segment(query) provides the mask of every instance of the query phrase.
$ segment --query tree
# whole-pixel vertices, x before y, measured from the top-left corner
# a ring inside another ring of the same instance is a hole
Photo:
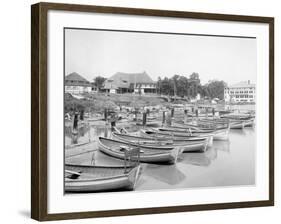
[[[199,80],[200,83],[199,74],[195,72],[194,72],[190,75],[190,80],[194,81]]]
[[[225,82],[223,81],[214,80],[210,80],[207,85],[207,90],[208,96],[212,98],[216,98],[223,99],[224,97],[224,88],[227,86]]]
[[[174,75],[171,80],[173,85],[173,95],[176,96],[177,96],[178,83],[178,79],[181,77],[178,75]]]
[[[190,87],[189,85],[190,91],[190,96],[192,97],[196,97],[198,93],[199,87],[201,85],[200,82],[199,74],[194,72],[190,75],[189,79]]]
[[[196,97],[199,92],[201,96],[202,96],[210,98],[216,98],[223,99],[224,97],[224,88],[226,87],[226,83],[224,81],[212,80],[207,83],[208,84],[202,85],[200,82],[200,78],[198,73],[194,72],[189,76],[189,78],[185,76],[175,75],[171,78],[164,77],[162,80],[159,76],[157,83],[157,88],[159,89],[159,93],[161,94],[168,95],[175,95],[183,97],[186,96],[189,98],[192,98]]]
[[[106,79],[107,78],[105,78],[101,76],[97,76],[96,78],[95,76],[94,83],[96,86],[98,90],[99,91],[103,86]]]

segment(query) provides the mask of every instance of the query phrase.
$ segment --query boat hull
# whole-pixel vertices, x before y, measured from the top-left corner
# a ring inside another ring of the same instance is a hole
[[[118,175],[107,175],[103,174],[103,176],[98,178],[90,178],[79,180],[81,179],[73,179],[65,178],[65,192],[100,192],[110,191],[117,190],[134,190],[135,186],[140,174],[140,166],[137,166],[132,169],[127,173],[122,173]],[[120,168],[110,168],[106,167],[109,169],[122,169]],[[95,168],[93,168],[93,172],[95,172]],[[65,166],[68,167],[69,169],[69,166]],[[77,166],[80,167],[82,166]]]
[[[168,133],[165,132],[163,133],[152,130],[140,130],[140,136],[145,137],[156,140],[169,140],[174,142],[175,143],[179,143],[179,144],[188,142],[189,141],[203,141],[207,140],[208,144],[208,147],[211,147],[213,144],[213,135],[199,136],[188,136],[176,135],[172,135]]]
[[[174,128],[172,129],[155,129],[158,134],[163,134],[163,135],[179,137],[184,137],[188,138],[193,136],[196,137],[201,137],[199,136],[205,137],[209,137],[213,136],[213,140],[223,140],[228,139],[229,129],[230,128],[224,129],[216,130],[199,133],[200,132],[193,133],[193,131],[190,131],[178,130]]]
[[[233,122],[230,124],[230,128],[233,129],[244,129],[245,125],[244,127],[244,122]]]
[[[176,147],[171,149],[160,149],[159,146],[157,150],[155,146],[154,148],[141,146],[136,146],[139,147],[142,151],[143,149],[144,153],[141,153],[139,158],[140,162],[151,163],[162,163],[173,164],[177,162],[178,155],[182,153],[182,149],[180,147]],[[119,141],[111,139],[108,139],[100,137],[99,140],[99,150],[104,153],[110,156],[121,159],[125,159],[125,155],[124,152],[118,150],[122,144],[123,145],[131,147],[132,145],[129,143],[123,141]],[[117,145],[113,147],[112,148],[113,145]]]
[[[154,148],[159,146],[162,147],[166,147],[172,149],[176,147],[180,147],[182,150],[182,152],[187,152],[192,151],[190,152],[199,151],[206,151],[208,144],[208,139],[205,139],[201,141],[184,141],[180,142],[166,141],[161,141],[153,140],[149,138],[140,137],[136,136],[125,135],[123,134],[113,133],[112,136],[115,139],[119,140],[124,141],[131,144],[132,145],[136,146],[140,145],[149,147]]]

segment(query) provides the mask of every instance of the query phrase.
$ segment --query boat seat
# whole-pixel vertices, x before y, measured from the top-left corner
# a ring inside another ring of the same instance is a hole
[[[126,151],[130,150],[130,147],[129,147],[125,145],[120,145],[120,151]]]

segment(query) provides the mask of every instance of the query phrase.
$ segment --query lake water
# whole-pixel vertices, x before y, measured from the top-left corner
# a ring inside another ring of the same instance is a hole
[[[213,146],[205,152],[189,153],[182,154],[177,163],[173,165],[159,165],[142,163],[142,173],[135,190],[175,189],[184,188],[212,187],[228,186],[247,185],[255,185],[255,162],[256,136],[254,127],[248,127],[243,130],[230,130],[228,141],[214,141]],[[101,125],[90,125],[92,126],[80,128],[77,143],[85,143],[90,140],[91,144],[82,145],[64,150],[65,154],[66,162],[78,164],[112,165],[123,164],[122,160],[116,159],[108,156],[102,153],[97,150],[97,136],[110,136],[109,128],[105,128]],[[65,145],[67,146],[73,143],[70,137],[70,128],[65,128]],[[121,124],[121,126],[131,126],[127,123]]]

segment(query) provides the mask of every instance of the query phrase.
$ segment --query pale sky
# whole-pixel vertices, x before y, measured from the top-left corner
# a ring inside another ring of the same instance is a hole
[[[257,65],[256,56],[256,39],[252,38],[245,38],[223,37],[192,35],[164,34],[109,31],[88,30],[65,29],[65,76],[72,72],[76,72],[90,81],[95,77],[99,75],[107,78],[118,72],[128,72],[137,73],[146,71],[155,82],[158,77],[171,77],[176,74],[181,75],[188,76],[193,72],[199,73],[202,84],[214,79],[223,80],[229,84],[234,84],[241,81],[251,80],[252,83],[256,83],[256,69]]]

